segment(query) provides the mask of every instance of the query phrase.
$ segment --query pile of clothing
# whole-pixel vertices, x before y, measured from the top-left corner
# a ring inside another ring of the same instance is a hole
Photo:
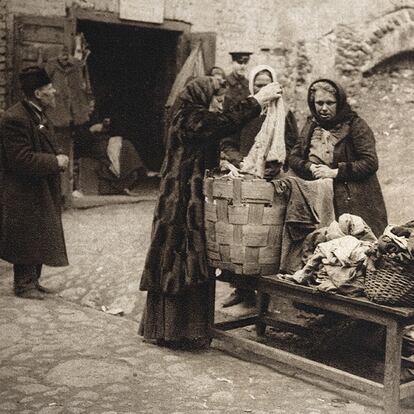
[[[333,221],[329,226],[316,230],[307,236],[302,247],[302,258],[305,264],[303,268],[290,275],[288,274],[281,275],[282,279],[290,280],[300,284],[313,286],[319,290],[339,293],[350,296],[358,296],[363,295],[364,285],[365,265],[367,257],[367,253],[377,241],[377,239],[370,228],[360,217],[349,214],[342,214],[337,221]]]

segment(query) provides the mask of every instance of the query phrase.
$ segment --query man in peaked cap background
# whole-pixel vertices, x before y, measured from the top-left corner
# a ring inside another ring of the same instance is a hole
[[[46,109],[55,105],[55,91],[45,70],[38,67],[28,67],[18,75],[25,98],[7,110],[0,121],[0,144],[1,166],[3,173],[3,186],[0,204],[0,257],[14,265],[14,291],[17,296],[33,299],[42,299],[50,290],[40,285],[39,280],[43,264],[54,266],[66,266],[68,262],[61,218],[61,204],[60,173],[67,168],[69,160],[67,156],[62,154],[57,146],[52,127],[44,113]]]
[[[246,76],[247,72],[247,68],[250,58],[251,52],[230,52],[232,63],[232,72],[226,77],[227,85],[226,100],[225,98],[224,109],[228,109],[242,100],[247,98],[250,94],[249,87],[249,82]],[[240,137],[240,133],[224,138],[221,142],[221,151],[225,158],[237,166],[241,161],[238,149],[238,142]]]

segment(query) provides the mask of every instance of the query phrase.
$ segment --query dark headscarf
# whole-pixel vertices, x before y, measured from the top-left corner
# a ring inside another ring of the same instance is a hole
[[[219,80],[209,76],[201,76],[203,77],[198,77],[189,82],[179,96],[179,100],[182,105],[189,105],[201,106],[208,109],[213,96],[219,94],[222,89],[222,87]]]
[[[347,97],[345,92],[343,88],[337,83],[329,79],[318,79],[311,84],[308,90],[308,105],[313,116],[316,121],[322,128],[326,129],[330,129],[342,123],[352,120],[357,115],[351,108],[347,101]],[[333,118],[329,120],[321,119],[318,114],[315,108],[314,102],[314,98],[312,98],[312,89],[314,85],[321,82],[329,83],[336,91],[335,95],[337,103],[336,106],[336,114]]]

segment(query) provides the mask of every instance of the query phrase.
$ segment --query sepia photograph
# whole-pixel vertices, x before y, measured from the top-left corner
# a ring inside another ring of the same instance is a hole
[[[414,408],[414,0],[0,0],[0,414],[411,414]]]

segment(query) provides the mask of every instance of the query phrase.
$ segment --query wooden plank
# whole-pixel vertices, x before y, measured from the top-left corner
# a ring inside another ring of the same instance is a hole
[[[230,257],[232,262],[235,263],[239,264],[243,264],[245,260],[245,249],[243,246],[237,245],[231,245],[230,248]]]
[[[249,205],[248,216],[248,220],[249,224],[255,224],[262,225],[263,222],[264,206],[263,204],[251,204]]]
[[[216,199],[217,215],[217,220],[222,221],[228,223],[228,204],[227,200],[223,199],[218,199],[217,201]]]
[[[261,270],[260,266],[256,263],[245,263],[243,266],[243,274],[252,275],[259,275],[261,274]]]
[[[216,232],[215,227],[216,223],[214,222],[207,221],[205,224],[206,228],[206,233],[207,239],[214,242],[215,240],[216,242]]]
[[[269,183],[264,180],[259,179],[257,180],[242,181],[242,202],[253,202],[266,203],[271,204],[274,199],[274,187]]]
[[[224,341],[232,346],[239,347],[243,349],[301,370],[338,383],[350,388],[379,397],[382,395],[383,388],[382,384],[363,378],[357,376],[346,372],[302,357],[291,353],[261,344],[252,340],[238,337],[236,335],[213,328],[211,334],[213,338]]]
[[[400,385],[400,398],[402,399],[413,396],[414,394],[414,379],[413,381]]]
[[[54,26],[39,26],[31,24],[25,24],[21,30],[21,36],[20,41],[27,42],[33,42],[55,44],[64,44],[64,27],[62,26],[58,27]]]
[[[275,264],[279,263],[279,259],[280,253],[275,247],[276,246],[272,246],[270,247],[263,247],[259,249],[258,262],[261,264]]]
[[[146,28],[171,31],[184,32],[189,32],[191,29],[191,23],[167,19],[164,19],[164,23],[160,24],[147,23],[143,22],[138,22],[120,19],[116,13],[104,11],[97,11],[97,10],[74,7],[73,10],[73,16],[78,19],[95,21],[105,23],[110,23],[120,25],[132,26]]]
[[[245,246],[260,247],[266,247],[268,240],[268,226],[259,226],[247,225],[243,227],[243,238]]]
[[[227,179],[214,179],[213,190],[213,197],[216,198],[232,199],[233,195],[233,188],[232,181]]]
[[[212,178],[205,178],[203,182],[203,192],[209,202],[209,204],[213,204],[213,185],[214,179]]]
[[[243,242],[243,226],[241,225],[233,225],[233,243],[241,245]]]
[[[237,224],[244,225],[248,223],[249,211],[249,206],[245,205],[233,206],[235,205],[229,205],[228,207],[229,223],[233,224]]]
[[[267,322],[266,321],[266,315],[268,311],[268,308],[270,300],[270,296],[267,294],[258,292],[257,295],[257,303],[258,315],[256,323],[256,332],[258,336],[262,336],[265,334]]]
[[[386,349],[384,373],[384,397],[383,395],[384,410],[385,414],[400,414],[400,385],[401,363],[401,353],[402,343],[403,327],[395,321],[395,322],[389,324],[387,328],[386,341]]]
[[[307,327],[289,322],[284,320],[278,319],[274,317],[264,316],[259,319],[267,325],[279,329],[283,331],[287,331],[292,332],[305,337],[313,335],[313,331]]]
[[[224,331],[228,330],[237,329],[242,327],[254,325],[256,323],[257,317],[258,316],[251,316],[249,317],[239,318],[239,319],[221,322],[214,325],[214,329],[219,329]]]
[[[258,263],[259,253],[259,248],[246,246],[248,247],[245,248],[245,256],[246,262],[254,263]]]
[[[230,262],[230,246],[228,245],[221,245],[219,246],[220,252],[221,260],[225,262]]]
[[[216,222],[217,220],[217,215],[216,206],[214,203],[210,202],[205,202],[204,207],[205,205],[205,211],[204,209],[205,216],[205,220]]]
[[[231,244],[233,235],[233,226],[222,222],[219,222],[215,223],[215,229],[216,239],[217,243],[222,244]]]
[[[242,181],[240,178],[237,178],[233,179],[233,204],[234,206],[238,206],[241,205],[241,199],[242,185]]]
[[[351,305],[350,303],[346,304],[331,297],[330,297],[324,293],[316,291],[316,289],[312,289],[315,293],[303,292],[286,288],[286,286],[279,286],[276,290],[274,286],[267,286],[262,283],[262,280],[266,277],[264,276],[258,280],[258,288],[260,291],[275,295],[276,296],[285,297],[298,302],[314,306],[318,308],[328,310],[355,318],[365,320],[384,325],[386,325],[393,319],[381,312],[362,306]]]
[[[279,288],[285,288],[289,290],[305,293],[312,295],[317,295],[321,297],[332,299],[339,302],[345,302],[352,304],[377,310],[385,314],[397,315],[406,318],[414,318],[414,308],[395,307],[380,305],[370,301],[366,298],[361,297],[355,298],[327,292],[318,292],[315,288],[299,285],[295,283],[276,278],[276,275],[270,275],[263,278],[262,281],[263,286],[273,286],[276,291]]]

